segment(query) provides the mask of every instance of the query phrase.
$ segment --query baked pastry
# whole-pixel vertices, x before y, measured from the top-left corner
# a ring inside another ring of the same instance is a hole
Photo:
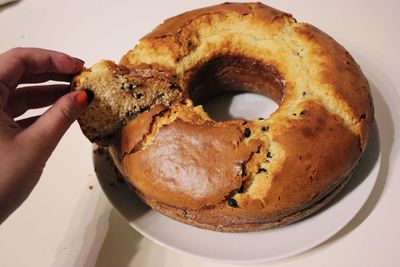
[[[115,161],[121,163],[123,175],[146,203],[163,214],[185,223],[212,230],[237,232],[259,230],[288,224],[306,216],[323,206],[341,190],[365,149],[373,117],[373,105],[368,84],[358,65],[347,51],[333,39],[310,24],[299,23],[290,15],[259,3],[227,3],[185,13],[167,20],[143,38],[135,48],[124,55],[119,66],[104,60],[75,79],[75,90],[90,89],[94,91],[95,99],[80,119],[81,128],[90,140],[103,144],[111,144]],[[238,120],[219,122],[212,120],[201,107],[193,104],[226,90],[242,90],[255,92],[272,97],[280,106],[268,119]],[[137,100],[137,94],[144,97]]]

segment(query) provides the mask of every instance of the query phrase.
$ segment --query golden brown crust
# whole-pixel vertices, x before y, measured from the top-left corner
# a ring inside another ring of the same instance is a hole
[[[265,8],[267,6],[257,3],[243,3],[239,4],[226,3],[198,9],[187,12],[166,20],[150,33],[143,37],[142,39],[152,39],[163,38],[167,36],[172,36],[181,31],[188,24],[202,16],[209,17],[212,15],[224,16],[227,14],[235,14],[239,16],[247,16],[251,14],[256,15],[260,19],[270,24],[271,23],[283,16],[291,17],[291,15],[280,11],[271,7]]]
[[[357,136],[344,126],[338,117],[329,113],[321,106],[317,103],[309,101],[305,103],[302,110],[302,115],[296,115],[284,122],[271,125],[270,130],[274,140],[285,152],[285,158],[281,171],[273,177],[271,188],[266,196],[264,197],[265,209],[266,214],[289,211],[296,206],[305,206],[309,203],[325,194],[341,182],[343,178],[354,166],[360,156],[359,145]]]
[[[365,149],[372,120],[374,115],[373,104],[368,83],[359,66],[348,52],[341,45],[336,42],[329,36],[312,25],[306,24],[295,25],[295,32],[302,39],[311,45],[312,54],[315,56],[310,60],[316,67],[321,66],[321,73],[313,78],[322,84],[325,84],[334,87],[334,97],[346,103],[350,108],[346,110],[351,116],[358,135],[359,133],[361,149]]]
[[[242,164],[248,160],[251,154],[255,152],[261,142],[252,142],[248,145],[240,141],[243,135],[239,128],[232,125],[219,125],[215,123],[207,125],[199,125],[177,119],[172,123],[160,129],[152,144],[145,149],[124,157],[124,169],[132,184],[140,191],[147,192],[148,196],[160,202],[177,207],[197,209],[217,204],[225,199],[232,192],[240,188],[243,178],[242,171]],[[152,162],[155,158],[158,162]]]
[[[121,145],[120,149],[118,149],[121,153],[120,157],[122,158],[126,155],[131,153],[139,143],[140,141],[144,139],[145,135],[149,133],[151,129],[150,128],[155,116],[156,116],[168,108],[162,105],[156,105],[149,109],[151,110],[145,112],[140,115],[137,119],[133,120],[124,127],[121,132],[121,137],[118,138],[118,140],[121,140]]]

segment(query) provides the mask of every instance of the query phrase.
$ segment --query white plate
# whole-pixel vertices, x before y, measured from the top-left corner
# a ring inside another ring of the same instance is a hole
[[[144,236],[168,248],[196,256],[207,258],[216,261],[240,263],[245,263],[275,260],[301,253],[324,242],[345,226],[358,212],[366,201],[374,186],[378,175],[380,164],[379,136],[375,125],[366,151],[351,179],[343,190],[331,203],[315,214],[301,221],[282,228],[258,232],[244,233],[221,233],[200,229],[177,222],[162,215],[145,206],[125,184],[117,182],[115,174],[109,163],[102,157],[98,157],[94,153],[94,162],[100,184],[108,198],[114,207],[130,224],[134,228]],[[268,116],[277,106],[267,98],[249,93],[246,93],[214,101],[206,109],[221,120],[232,116],[239,117],[255,117],[254,114]],[[254,107],[250,110],[244,110],[240,107]]]

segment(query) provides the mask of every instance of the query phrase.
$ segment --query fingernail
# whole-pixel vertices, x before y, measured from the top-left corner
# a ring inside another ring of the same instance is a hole
[[[72,73],[77,73],[81,71],[82,71],[83,68],[85,63],[84,61],[78,58],[67,55],[66,56],[70,62],[71,70]]]
[[[85,91],[81,91],[75,95],[75,100],[82,109],[86,107],[92,102],[94,98],[94,94],[91,90],[87,89],[83,90]]]
[[[73,59],[78,61],[82,63],[83,66],[85,63],[84,61],[78,58],[74,57],[72,57]]]
[[[85,91],[82,91],[78,92],[75,96],[75,100],[82,109],[86,107],[88,102],[88,100],[87,102],[88,99],[87,95]]]

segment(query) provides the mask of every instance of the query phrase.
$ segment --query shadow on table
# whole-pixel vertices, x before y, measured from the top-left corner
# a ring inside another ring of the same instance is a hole
[[[111,161],[107,150],[97,150],[93,155],[93,161],[96,174],[103,191],[107,197],[101,196],[97,199],[91,199],[83,206],[79,207],[77,213],[86,212],[93,213],[91,221],[87,225],[82,225],[85,229],[83,236],[79,237],[74,233],[70,233],[70,238],[80,238],[84,240],[82,248],[77,253],[72,252],[65,260],[61,259],[57,261],[72,264],[72,266],[98,267],[113,266],[126,266],[135,261],[146,262],[151,264],[145,266],[157,266],[159,262],[163,260],[163,251],[160,247],[144,237],[130,226],[128,222],[147,213],[151,209],[142,202],[117,173]],[[157,257],[149,257],[149,250],[140,251],[140,249],[144,244],[147,249],[151,245],[151,252],[157,251]],[[89,202],[96,201],[95,210],[88,210],[88,207],[94,207]],[[112,209],[108,203],[111,203],[115,209]],[[73,225],[80,224],[74,220]],[[75,229],[75,225],[70,228]]]
[[[130,226],[128,222],[124,219],[113,209],[110,206],[107,199],[102,195],[85,200],[85,204],[78,207],[75,213],[77,220],[72,220],[64,241],[61,242],[57,252],[57,256],[51,266],[97,267],[120,266],[131,266],[138,262],[143,266],[160,266],[164,259],[165,249],[149,240],[145,238]],[[79,219],[85,216],[81,213],[89,213],[90,221]],[[68,244],[74,244],[79,247],[68,247]]]
[[[161,266],[164,259],[165,249],[145,238],[135,230],[113,209],[109,212],[108,222],[109,226],[104,236],[104,240],[100,241],[100,246],[93,245],[96,249],[96,253],[92,255],[96,258],[87,258],[84,265],[77,264],[76,266],[100,267],[117,266],[136,266],[135,262],[140,263],[140,266]]]
[[[123,177],[115,166],[107,149],[105,148],[99,148],[94,150],[93,157],[93,163],[98,180],[106,196],[117,211],[128,221],[133,221],[150,211],[150,208],[141,201],[129,183],[125,182]]]
[[[99,251],[96,259],[93,266],[99,267],[108,266],[129,266],[136,254],[139,249],[140,243],[144,241],[144,238],[127,223],[115,210],[111,210],[108,219],[109,223],[109,227],[103,240]]]

